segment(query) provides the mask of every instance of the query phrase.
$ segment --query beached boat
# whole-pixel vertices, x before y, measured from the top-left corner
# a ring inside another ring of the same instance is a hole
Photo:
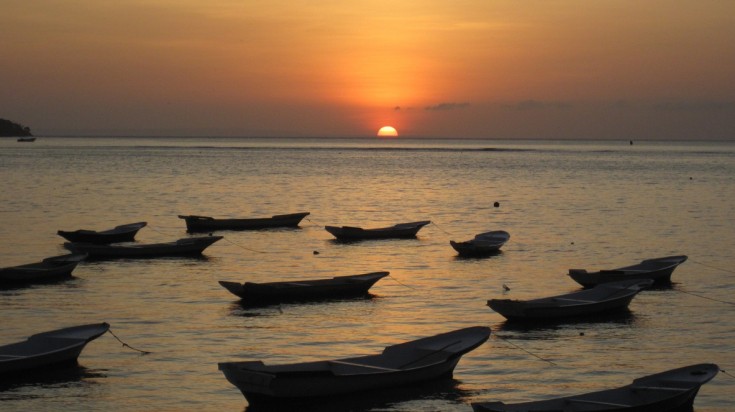
[[[377,239],[402,238],[414,238],[419,230],[424,226],[430,224],[430,221],[418,221],[420,222],[401,223],[389,227],[365,229],[359,227],[343,226],[339,227],[335,226],[325,226],[325,229],[339,240],[354,240]]]
[[[38,283],[53,281],[70,277],[73,271],[80,261],[84,260],[88,255],[84,253],[72,253],[72,254],[50,257],[38,262],[11,267],[0,268],[0,285],[8,285]]]
[[[649,279],[645,279],[601,284],[593,288],[556,296],[527,300],[493,299],[487,301],[488,306],[509,320],[532,320],[570,318],[601,314],[622,310],[627,308],[633,298],[643,289],[651,286],[654,282]]]
[[[510,239],[510,233],[500,230],[498,231],[491,231],[479,234],[472,239],[467,241],[457,242],[450,240],[450,244],[458,253],[461,256],[473,257],[486,256],[493,254],[498,253],[500,248]]]
[[[325,279],[285,281],[279,282],[257,283],[250,282],[242,283],[223,281],[218,283],[235,295],[243,299],[244,303],[256,303],[302,301],[355,297],[367,295],[369,289],[379,280],[390,274],[386,271],[357,275],[341,276]]]
[[[169,256],[199,255],[210,245],[223,238],[222,236],[207,236],[203,237],[193,237],[180,239],[172,242],[149,244],[143,244],[131,243],[110,245],[87,243],[65,243],[64,246],[70,250],[81,253],[87,253],[90,259],[121,258],[151,258]]]
[[[60,230],[56,233],[71,242],[80,242],[100,244],[106,244],[124,242],[129,242],[133,241],[135,236],[140,229],[146,226],[147,222],[138,222],[118,226],[108,230],[98,231],[83,229],[72,231],[64,231]]]
[[[299,213],[276,215],[271,217],[261,218],[215,218],[206,216],[186,215],[179,215],[178,217],[185,220],[188,232],[203,232],[215,230],[254,230],[270,228],[289,227],[297,227],[299,224],[310,212],[301,212]]]
[[[110,325],[106,323],[99,323],[70,327],[41,333],[30,336],[27,340],[7,345],[0,346],[0,376],[7,378],[8,374],[37,369],[41,368],[45,369],[54,366],[61,366],[76,362],[78,357],[86,344],[108,331]]]
[[[597,272],[590,272],[584,269],[569,269],[569,276],[584,287],[589,287],[604,283],[624,280],[641,279],[651,279],[658,283],[668,283],[674,270],[681,264],[687,260],[687,256],[682,255],[680,256],[671,256],[645,260],[638,264],[614,269],[595,271]]]
[[[562,411],[589,412],[605,411],[634,412],[683,412],[692,410],[694,400],[701,386],[711,380],[719,372],[719,367],[714,364],[697,364],[660,373],[636,379],[629,385],[617,388],[573,396],[552,399],[511,404],[506,404],[502,402],[484,402],[472,403],[472,407],[475,412],[558,412]]]
[[[228,380],[240,390],[251,405],[262,403],[299,401],[418,383],[442,377],[450,377],[461,356],[483,344],[490,337],[490,328],[475,326],[386,347],[381,354],[332,360],[276,365],[267,365],[260,361],[229,362],[219,363],[219,368]]]

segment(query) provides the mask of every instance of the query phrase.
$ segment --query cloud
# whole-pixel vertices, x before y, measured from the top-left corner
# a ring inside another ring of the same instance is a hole
[[[434,105],[425,107],[425,110],[432,111],[443,111],[448,110],[463,109],[469,106],[469,103],[465,102],[460,103],[446,102],[445,103],[441,103]]]
[[[655,104],[653,108],[664,111],[701,111],[706,112],[731,110],[735,109],[735,101],[668,101]]]
[[[511,110],[516,110],[520,111],[533,110],[556,109],[567,109],[572,107],[572,104],[567,102],[545,101],[530,100],[526,100],[513,104],[507,104],[502,107]]]

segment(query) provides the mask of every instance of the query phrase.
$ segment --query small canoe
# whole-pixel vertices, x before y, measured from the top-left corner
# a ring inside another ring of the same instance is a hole
[[[568,275],[574,280],[585,287],[591,287],[603,283],[626,280],[641,279],[652,279],[655,283],[660,284],[669,283],[673,271],[681,264],[687,260],[687,256],[682,255],[680,256],[671,256],[645,260],[635,265],[614,269],[591,272],[584,269],[569,269]]]
[[[593,288],[556,296],[529,300],[491,299],[486,302],[489,307],[509,320],[533,320],[571,318],[602,314],[623,310],[627,308],[634,297],[643,289],[652,285],[654,280],[645,279],[601,284]]]
[[[210,245],[223,238],[222,236],[206,236],[204,237],[193,237],[180,239],[172,242],[149,244],[135,244],[137,243],[109,245],[86,243],[65,243],[64,246],[71,251],[82,253],[87,253],[90,259],[121,258],[152,258],[170,256],[192,256],[199,255]]]
[[[719,372],[719,367],[714,364],[698,364],[667,371],[637,379],[627,386],[574,396],[512,404],[506,404],[502,402],[486,402],[472,403],[472,407],[475,412],[557,412],[563,411],[588,412],[604,411],[633,412],[683,412],[692,410],[694,400],[701,386],[711,380]]]
[[[187,215],[179,215],[178,217],[185,220],[188,232],[203,232],[215,230],[254,230],[271,228],[290,227],[297,227],[299,224],[310,212],[299,212],[301,213],[284,214],[263,218],[215,218],[207,216]]]
[[[460,256],[469,257],[476,257],[487,256],[498,253],[500,249],[510,238],[510,233],[500,230],[498,231],[490,231],[476,235],[472,240],[457,242],[450,240],[450,245],[457,251]]]
[[[348,276],[340,276],[327,279],[289,281],[261,283],[246,282],[242,283],[223,281],[218,283],[235,295],[243,299],[244,303],[258,303],[304,301],[356,297],[367,295],[369,289],[379,280],[389,275],[387,271]]]
[[[147,225],[146,221],[121,225],[109,230],[98,231],[83,229],[72,231],[66,231],[58,230],[57,234],[71,242],[80,242],[100,244],[106,244],[124,242],[129,242],[133,241],[135,236],[139,230]]]
[[[110,325],[106,323],[99,323],[70,327],[41,333],[30,336],[26,341],[0,346],[0,376],[6,377],[10,374],[18,372],[64,365],[75,362],[86,344],[108,331]]]
[[[10,267],[0,268],[0,285],[9,285],[39,283],[54,281],[70,277],[74,269],[77,267],[78,263],[86,258],[88,254],[80,253],[74,253],[47,258],[39,262]]]
[[[339,240],[355,240],[378,239],[403,238],[415,238],[417,233],[422,227],[431,223],[431,221],[418,221],[420,222],[401,223],[389,227],[366,229],[358,227],[344,226],[340,227],[334,226],[325,226],[325,229]]]
[[[451,377],[454,369],[463,355],[475,349],[490,337],[490,327],[475,326],[386,347],[380,354],[332,360],[276,365],[267,365],[260,361],[228,362],[218,364],[219,368],[230,382],[240,390],[251,405],[310,400],[377,389],[408,385],[445,377]]]

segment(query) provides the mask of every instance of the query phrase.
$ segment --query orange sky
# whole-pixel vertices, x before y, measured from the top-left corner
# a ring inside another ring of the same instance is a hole
[[[735,1],[714,0],[640,1],[583,0],[475,1],[335,1],[149,0],[104,2],[96,0],[4,0],[0,42],[3,61],[0,65],[0,116],[30,126],[34,134],[309,136],[373,136],[382,125],[393,125],[401,136],[510,138],[735,139]]]

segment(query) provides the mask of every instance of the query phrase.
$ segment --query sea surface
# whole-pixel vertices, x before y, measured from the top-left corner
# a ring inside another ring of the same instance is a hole
[[[225,238],[205,250],[203,257],[82,262],[66,282],[0,291],[0,345],[20,341],[32,334],[61,327],[106,321],[125,346],[109,333],[90,343],[79,357],[79,368],[52,378],[0,384],[0,411],[248,411],[247,401],[217,368],[218,361],[259,360],[272,364],[380,353],[385,346],[469,326],[488,325],[494,332],[487,342],[461,359],[452,380],[334,400],[313,407],[325,411],[471,411],[470,402],[491,401],[518,402],[587,392],[626,385],[638,377],[696,363],[716,363],[725,371],[703,386],[695,402],[696,412],[735,411],[735,248],[735,142],[530,141],[326,139],[153,138],[40,138],[32,144],[0,139],[0,267],[24,264],[67,252],[56,230],[107,229],[123,223],[147,221],[136,240],[143,243],[170,241],[188,236],[181,214],[221,217],[260,217],[303,211],[312,212],[299,228],[217,233]],[[569,268],[612,269],[667,255],[686,255],[690,258],[673,273],[673,286],[640,292],[623,315],[581,322],[551,323],[525,329],[508,323],[485,304],[491,298],[527,299],[580,290],[566,274]],[[386,270],[391,274],[371,288],[372,298],[246,308],[217,281],[257,282],[322,278]],[[432,220],[415,239],[336,243],[324,225],[378,227],[419,220]],[[465,240],[488,230],[507,230],[512,236],[499,255],[481,259],[459,259],[448,241]]]

